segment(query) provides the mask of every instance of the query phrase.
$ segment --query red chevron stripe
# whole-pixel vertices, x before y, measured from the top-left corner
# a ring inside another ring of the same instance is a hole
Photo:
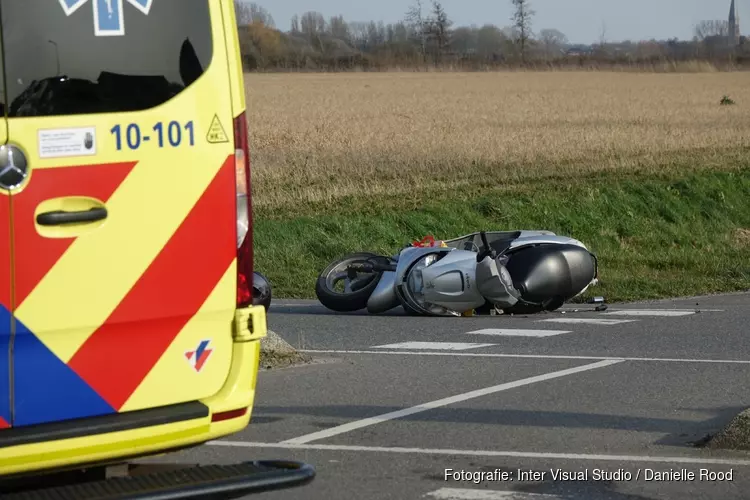
[[[0,195],[0,241],[6,242],[0,245],[0,304],[10,311],[12,310],[11,297],[11,269],[10,246],[11,239],[10,216],[10,196]],[[5,328],[11,329],[9,324],[7,327],[0,326],[0,329]]]
[[[206,190],[178,229],[149,267],[101,327],[97,329],[72,358],[68,364],[111,405],[119,410],[140,384],[185,325],[203,304],[236,256],[236,230],[234,157],[232,154],[225,162]]]
[[[14,253],[16,274],[15,279],[15,304],[20,306],[41,280],[56,263],[76,238],[45,238],[39,235],[36,229],[34,213],[38,205],[45,200],[70,196],[82,196],[91,197],[106,203],[135,166],[136,162],[120,163],[64,167],[36,170],[30,183],[22,192],[12,197],[14,228]],[[0,262],[5,257],[0,252]],[[0,284],[4,278],[0,273]]]
[[[0,429],[3,429],[10,428],[10,426],[1,416],[0,418]]]

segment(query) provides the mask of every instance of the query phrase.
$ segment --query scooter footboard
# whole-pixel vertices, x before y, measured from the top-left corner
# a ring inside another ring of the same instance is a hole
[[[542,245],[522,248],[515,252],[511,252],[506,267],[512,278],[514,285],[521,293],[524,301],[536,303],[541,303],[552,300],[561,301],[566,301],[576,296],[590,284],[597,274],[597,266],[596,257],[586,249],[576,245],[544,244]]]

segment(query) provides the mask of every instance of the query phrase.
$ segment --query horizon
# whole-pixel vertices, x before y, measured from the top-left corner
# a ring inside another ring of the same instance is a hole
[[[665,40],[672,39],[693,40],[695,24],[705,20],[728,20],[731,0],[710,3],[705,0],[661,0],[657,3],[649,0],[631,0],[626,4],[612,0],[569,0],[564,4],[556,0],[531,0],[530,5],[535,14],[531,20],[532,30],[535,34],[544,29],[556,29],[564,33],[572,45],[587,45],[600,42],[615,43],[628,41]],[[351,4],[343,0],[289,0],[279,3],[255,1],[270,14],[277,29],[289,32],[292,16],[311,11],[321,13],[326,20],[341,14],[346,22],[382,22],[386,24],[401,22],[413,1],[383,0],[375,4]],[[442,4],[454,27],[466,27],[493,24],[501,28],[511,25],[512,6],[510,0],[503,0],[488,4],[473,5],[457,0],[442,0]],[[740,26],[740,33],[744,33],[742,19],[750,19],[750,0],[735,0]],[[431,0],[422,0],[425,13],[430,9]],[[248,0],[240,0],[246,3],[252,3]]]

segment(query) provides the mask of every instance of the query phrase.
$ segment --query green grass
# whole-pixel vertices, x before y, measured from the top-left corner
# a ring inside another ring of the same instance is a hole
[[[408,242],[429,234],[446,239],[481,230],[545,229],[580,239],[599,257],[600,285],[592,289],[591,294],[604,295],[610,301],[626,301],[706,294],[750,289],[750,170],[744,165],[736,170],[690,172],[681,177],[652,174],[620,178],[599,174],[577,179],[550,179],[516,183],[505,187],[425,192],[420,199],[399,197],[351,197],[328,207],[311,207],[307,216],[297,215],[291,210],[255,214],[255,249],[256,269],[270,278],[275,298],[314,298],[314,284],[318,274],[330,261],[350,252],[366,250],[391,254]]]

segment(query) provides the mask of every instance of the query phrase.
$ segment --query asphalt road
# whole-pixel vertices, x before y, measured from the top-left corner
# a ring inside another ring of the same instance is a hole
[[[311,301],[277,301],[269,314],[269,326],[292,344],[313,354],[314,364],[261,372],[252,423],[244,432],[178,455],[179,461],[224,463],[263,458],[283,458],[307,461],[317,468],[317,479],[305,487],[251,496],[257,500],[292,499],[483,499],[551,500],[557,498],[614,499],[696,498],[750,498],[750,453],[705,450],[695,443],[724,426],[736,413],[750,406],[750,293],[611,306],[604,312],[591,311],[593,306],[568,306],[561,312],[518,317],[438,318],[407,317],[398,312],[383,316],[331,313]],[[577,472],[586,475],[562,481],[554,471]],[[703,474],[730,473],[724,480],[708,480]],[[520,478],[519,471],[538,473]],[[491,473],[473,482],[479,472]]]

